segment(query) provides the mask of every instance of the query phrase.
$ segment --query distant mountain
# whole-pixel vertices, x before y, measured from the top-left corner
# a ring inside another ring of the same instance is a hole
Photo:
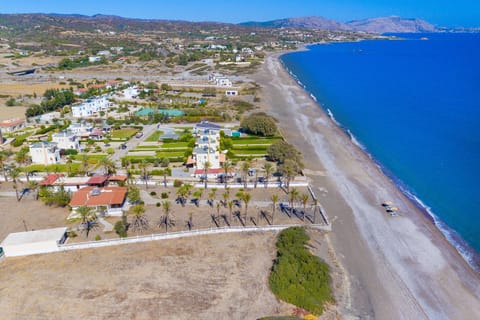
[[[435,32],[439,31],[435,26],[421,19],[408,19],[397,17],[383,17],[352,21],[347,23],[342,23],[321,17],[302,17],[298,18],[291,18],[275,20],[264,22],[247,22],[239,24],[245,26],[277,28],[304,28],[341,31],[359,31],[371,33],[405,33],[428,32]]]
[[[413,33],[434,32],[438,31],[437,27],[423,20],[419,19],[408,19],[397,17],[381,17],[375,18],[353,21],[346,23],[352,29],[356,31],[360,31],[372,33]]]
[[[256,22],[252,21],[239,24],[243,26],[255,27],[278,28],[307,28],[311,29],[332,30],[339,30],[348,31],[352,29],[345,24],[332,20],[321,17],[311,16],[313,17],[307,17],[289,18],[269,21],[263,22]]]

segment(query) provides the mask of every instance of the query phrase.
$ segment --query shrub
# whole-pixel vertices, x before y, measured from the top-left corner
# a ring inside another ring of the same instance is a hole
[[[119,236],[120,238],[124,238],[127,237],[127,230],[126,217],[124,220],[122,217],[122,220],[115,223],[114,227],[115,231]]]
[[[241,123],[241,128],[242,128],[249,133],[256,135],[263,136],[274,136],[277,131],[277,127],[274,119],[264,113],[255,113],[245,118]]]
[[[169,195],[167,192],[162,192],[161,194],[161,198],[164,199],[168,199]]]
[[[326,303],[334,301],[330,284],[329,266],[318,258],[310,253],[305,247],[309,238],[304,229],[299,227],[293,227],[285,230],[280,233],[276,244],[278,252],[269,279],[269,284],[272,291],[277,297],[287,302],[295,305],[315,314],[322,314]]]
[[[98,241],[102,239],[100,235],[96,235],[95,237],[95,241]]]
[[[156,205],[156,207],[160,207],[161,206],[160,202],[157,202]]]
[[[181,185],[182,187],[183,182],[179,180],[174,180],[174,182],[173,186],[176,188],[180,187]]]
[[[155,196],[158,194],[154,191],[151,191],[150,194],[151,196]]]

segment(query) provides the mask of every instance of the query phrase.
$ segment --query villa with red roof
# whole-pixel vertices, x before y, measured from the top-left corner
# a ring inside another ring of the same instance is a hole
[[[77,208],[84,206],[90,207],[96,210],[100,210],[102,207],[106,209],[106,214],[112,216],[121,216],[126,205],[127,187],[118,187],[116,186],[100,188],[92,186],[85,187],[75,192],[70,202],[74,216]],[[69,218],[73,218],[71,214]]]

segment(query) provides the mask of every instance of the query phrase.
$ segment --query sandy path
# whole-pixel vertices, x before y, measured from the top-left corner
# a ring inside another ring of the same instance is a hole
[[[480,283],[478,274],[471,270],[455,250],[411,202],[403,196],[358,147],[353,144],[344,133],[337,128],[308,95],[292,80],[278,62],[278,54],[269,57],[255,79],[263,88],[263,100],[267,110],[279,120],[285,136],[301,150],[305,157],[309,177],[321,197],[321,201],[333,222],[332,242],[342,263],[350,276],[345,280],[350,288],[340,306],[346,316],[368,318],[389,319],[480,319]],[[379,204],[387,199],[393,200],[403,213],[400,217],[392,218],[386,215]]]

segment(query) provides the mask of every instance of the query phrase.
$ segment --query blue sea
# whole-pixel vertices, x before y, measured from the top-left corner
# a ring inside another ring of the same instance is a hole
[[[324,44],[311,46],[308,51],[285,54],[281,59],[287,69],[315,98],[319,104],[381,167],[386,174],[418,205],[424,208],[449,240],[472,266],[479,271],[480,233],[480,34],[401,34],[402,41],[377,40],[348,43]]]

